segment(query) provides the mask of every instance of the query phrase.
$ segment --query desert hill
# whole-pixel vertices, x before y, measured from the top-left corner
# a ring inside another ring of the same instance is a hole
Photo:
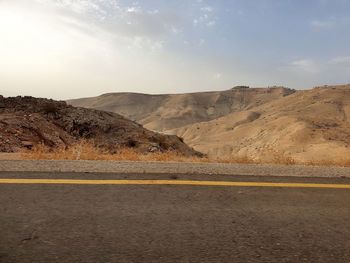
[[[334,162],[344,159],[349,159],[350,155],[350,86],[339,86],[337,87],[325,87],[304,91],[299,91],[291,95],[251,109],[231,114],[208,122],[195,124],[176,129],[172,132],[184,138],[187,143],[196,149],[214,156],[247,156],[251,158],[268,159],[274,156],[289,156],[298,161],[316,161],[325,160]]]
[[[14,152],[22,150],[24,148],[31,148],[37,144],[42,143],[48,147],[52,148],[65,147],[75,144],[82,140],[89,140],[98,147],[113,152],[119,148],[128,147],[140,152],[169,151],[173,151],[188,156],[199,154],[185,144],[176,136],[163,135],[147,130],[140,125],[121,116],[115,113],[100,111],[91,109],[79,108],[68,105],[64,102],[28,97],[21,97],[5,98],[0,95],[0,152]]]
[[[293,90],[281,87],[258,89],[252,88],[250,89],[237,87],[230,90],[214,92],[209,92],[182,94],[160,95],[152,95],[132,93],[117,93],[105,94],[98,97],[81,99],[68,101],[68,103],[74,106],[98,109],[115,112],[140,123],[149,129],[164,132],[171,129],[182,127],[186,125],[213,120],[236,111],[247,110],[263,104],[294,93]]]
[[[252,89],[239,88],[221,92],[212,92],[172,95],[119,94],[108,94],[93,98],[70,101],[73,105],[111,110],[130,117],[151,129],[177,135],[183,137],[186,143],[197,150],[215,157],[226,158],[241,156],[258,159],[268,159],[274,156],[286,156],[301,162],[312,161],[337,161],[350,158],[350,84],[341,86],[327,86],[301,91],[294,91],[286,88]]]

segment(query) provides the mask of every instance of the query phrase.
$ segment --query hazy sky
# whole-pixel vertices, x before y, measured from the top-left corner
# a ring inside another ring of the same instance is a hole
[[[295,88],[308,88],[319,84],[350,83],[350,0],[159,0],[145,0],[139,1],[117,0],[0,0],[0,94],[11,96],[20,94],[63,99],[98,95],[102,93],[125,91],[152,93],[171,93],[227,89],[239,84],[255,86],[283,85]]]

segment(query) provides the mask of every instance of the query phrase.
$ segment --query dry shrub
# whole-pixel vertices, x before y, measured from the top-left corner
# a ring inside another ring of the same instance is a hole
[[[341,159],[336,161],[334,160],[315,160],[302,163],[305,165],[316,166],[335,166],[346,167],[350,167],[350,159]]]
[[[62,148],[51,149],[43,144],[39,144],[35,146],[32,150],[27,150],[29,151],[22,152],[22,156],[24,159],[43,160],[100,160],[101,156],[106,155],[91,144],[84,141],[80,143],[67,148],[61,147]]]
[[[296,164],[296,162],[292,157],[285,154],[286,153],[277,152],[272,150],[268,150],[265,154],[260,157],[252,158],[253,157],[243,156],[230,156],[229,158],[225,159],[220,159],[214,160],[215,162],[224,163],[228,163],[249,164],[273,164],[288,165],[292,165]]]
[[[288,156],[283,153],[273,152],[271,156],[272,156],[271,163],[275,164],[288,165],[295,165],[296,163],[295,159],[294,159],[290,156]]]
[[[101,149],[96,148],[93,144],[87,141],[83,141],[67,148],[57,148],[53,150],[42,144],[35,146],[32,150],[28,150],[21,153],[22,159],[35,160],[98,160],[121,161],[146,161],[167,162],[171,161],[178,162],[199,162],[203,160],[198,157],[186,157],[175,152],[171,151],[165,152],[145,153],[141,153],[132,148],[120,148],[113,154]]]
[[[290,165],[299,164],[315,166],[337,166],[350,167],[350,159],[346,159],[337,161],[322,160],[318,161],[298,162],[291,157],[282,153],[270,151],[267,155],[270,159],[264,159],[260,158],[254,159],[247,156],[232,156],[220,159],[204,157],[187,157],[172,151],[165,152],[143,153],[138,152],[133,148],[124,148],[118,149],[116,153],[112,154],[104,150],[96,148],[94,145],[87,141],[83,141],[70,147],[64,148],[51,149],[42,144],[35,146],[32,150],[28,150],[21,153],[21,158],[29,160],[95,160],[118,161],[140,161],[163,162],[177,162],[200,163],[225,163],[248,164],[271,164]]]
[[[42,144],[35,146],[32,150],[23,152],[22,157],[23,159],[38,160],[100,160],[123,161],[143,161],[166,162],[181,162],[223,163],[254,164],[264,163],[285,164],[291,165],[296,163],[292,158],[281,155],[275,153],[270,161],[263,161],[258,159],[254,159],[247,156],[231,156],[227,158],[218,158],[220,159],[204,157],[187,157],[173,151],[148,153],[141,153],[132,148],[119,148],[116,153],[112,154],[107,151],[97,148],[91,143],[87,141],[83,141],[67,148],[58,148],[53,150]]]
[[[254,158],[250,158],[247,156],[232,156],[228,158],[211,159],[212,162],[225,163],[229,163],[246,164],[255,164],[259,163],[258,161],[253,159]]]

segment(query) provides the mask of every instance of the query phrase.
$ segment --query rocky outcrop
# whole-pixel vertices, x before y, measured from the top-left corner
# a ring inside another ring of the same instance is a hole
[[[74,107],[66,104],[66,102],[35,98],[31,97],[19,97],[5,98],[0,95],[0,152],[14,152],[19,151],[24,148],[31,148],[37,144],[41,143],[51,148],[67,147],[82,140],[89,140],[98,147],[110,151],[111,153],[116,152],[118,148],[125,147],[133,148],[140,152],[169,151],[175,151],[181,154],[189,156],[200,155],[181,141],[180,137],[164,135],[150,131],[144,128],[139,124],[114,113],[96,110]]]

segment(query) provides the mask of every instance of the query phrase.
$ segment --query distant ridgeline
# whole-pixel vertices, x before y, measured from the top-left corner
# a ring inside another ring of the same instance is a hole
[[[231,89],[235,89],[233,90],[241,89],[248,89],[251,87],[247,86],[241,85],[240,86],[236,86]]]
[[[234,90],[245,89],[249,89],[250,87],[251,86],[239,85],[237,86],[235,86],[231,89]],[[274,86],[269,86],[266,88],[271,89],[288,89],[288,88],[283,86],[273,85]]]

